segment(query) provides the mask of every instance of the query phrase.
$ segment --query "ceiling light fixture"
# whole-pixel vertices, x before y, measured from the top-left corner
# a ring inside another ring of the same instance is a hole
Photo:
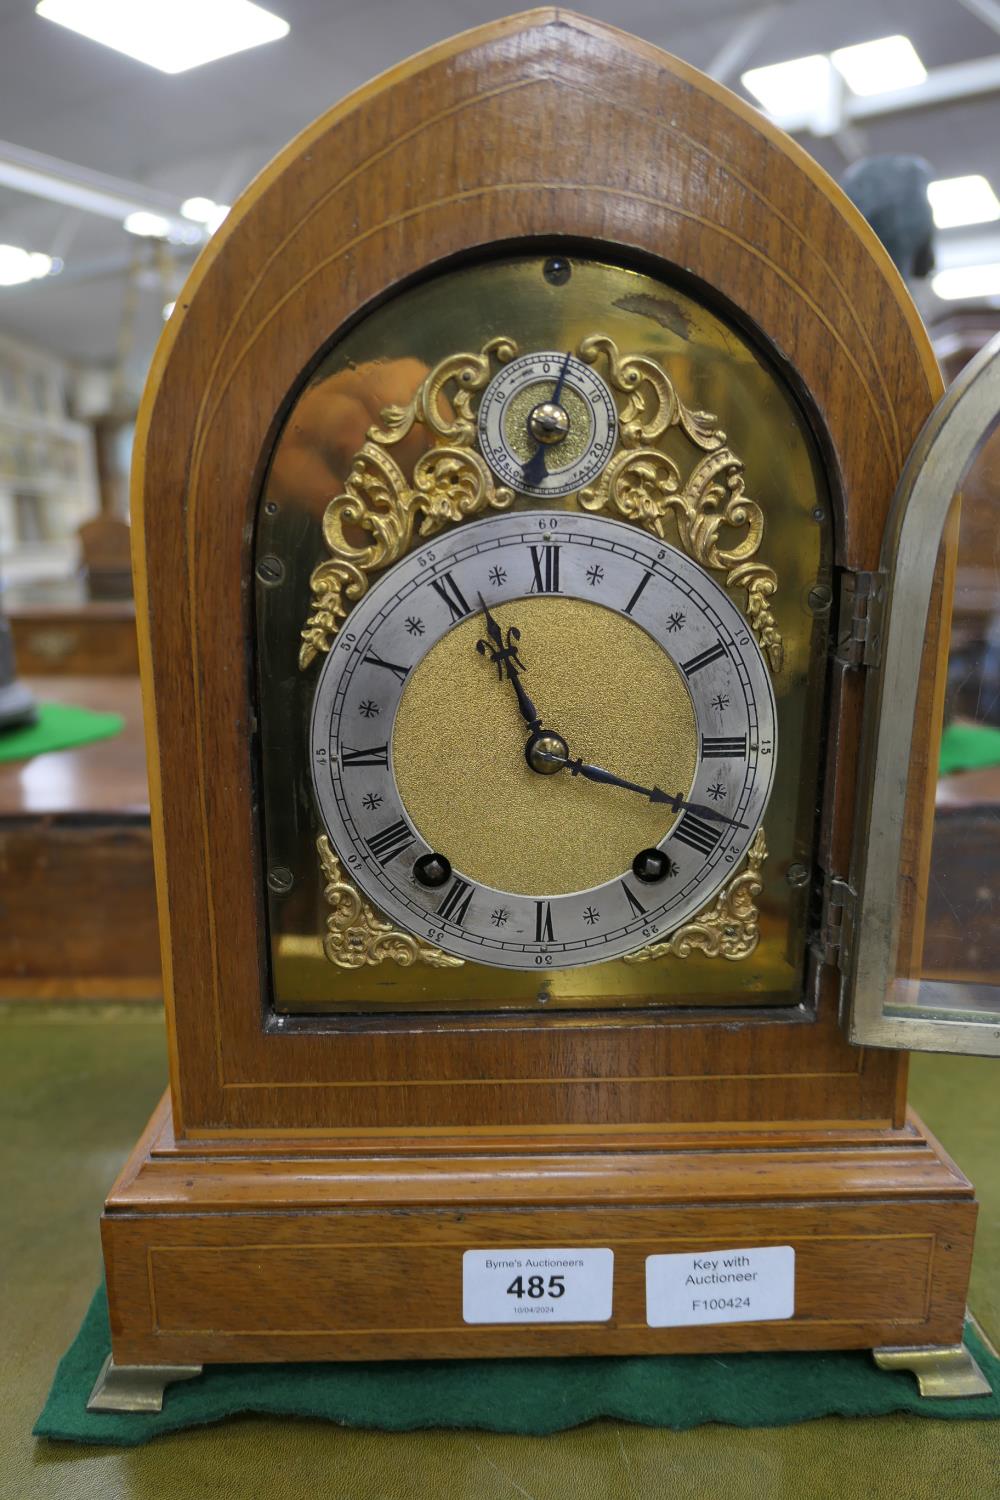
[[[205,227],[210,235],[214,233],[230,211],[230,205],[217,203],[208,198],[196,196],[185,200],[181,206],[181,214],[188,219]]]
[[[930,183],[927,190],[936,227],[943,229],[995,221],[1000,218],[1000,203],[989,181],[984,176],[976,174],[936,180]]]
[[[830,55],[832,62],[855,95],[865,96],[895,92],[921,83],[927,78],[926,70],[910,39],[902,35],[893,35],[833,51]]]
[[[827,56],[815,54],[747,71],[742,75],[741,82],[761,104],[776,123],[783,126],[798,125],[812,116],[817,100],[828,97],[831,85],[831,66]]]
[[[50,257],[39,252],[30,252],[20,247],[7,244],[0,244],[0,286],[11,286],[18,285],[46,277],[61,268],[61,263],[56,262]]]
[[[932,276],[932,286],[935,294],[944,300],[976,300],[995,297],[1000,298],[1000,260],[989,263],[954,267],[943,270]]]
[[[170,223],[164,216],[144,210],[138,210],[128,214],[123,221],[123,226],[128,233],[141,237],[162,239],[167,237],[170,229]]]
[[[171,75],[286,36],[290,30],[288,22],[248,0],[134,0],[38,0],[35,13]]]

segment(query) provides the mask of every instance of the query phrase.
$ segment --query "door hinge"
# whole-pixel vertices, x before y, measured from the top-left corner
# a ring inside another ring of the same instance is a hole
[[[880,660],[885,590],[884,574],[874,571],[845,571],[841,574],[838,638],[834,655],[836,661],[852,668],[876,666]]]
[[[830,964],[845,973],[851,951],[856,905],[856,893],[848,881],[840,876],[827,876],[824,884],[819,927],[812,944],[813,949],[822,964]]]

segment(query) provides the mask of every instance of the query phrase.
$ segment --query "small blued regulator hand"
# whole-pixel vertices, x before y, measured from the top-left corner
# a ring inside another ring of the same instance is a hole
[[[592,782],[614,786],[644,795],[651,803],[670,805],[675,812],[684,809],[711,820],[741,828],[748,826],[706,805],[688,801],[679,794],[669,794],[656,787],[647,787],[633,782],[601,768],[569,757],[537,749],[533,752],[537,758],[562,765],[574,776],[579,775]]]
[[[482,607],[488,640],[477,640],[476,651],[483,656],[489,655],[491,662],[496,665],[499,680],[503,680],[505,672],[515,691],[520,712],[530,729],[536,734],[541,728],[541,721],[535,706],[521,683],[519,673],[524,667],[518,655],[518,645],[520,633],[516,626],[508,626],[506,643],[503,631],[480,593],[478,597]]]
[[[546,476],[546,445],[540,441],[537,449],[525,465],[523,471],[523,481],[526,486],[533,488],[541,484]],[[556,384],[549,399],[551,404],[558,406],[568,368],[572,355],[572,351],[568,351],[561,367]]]

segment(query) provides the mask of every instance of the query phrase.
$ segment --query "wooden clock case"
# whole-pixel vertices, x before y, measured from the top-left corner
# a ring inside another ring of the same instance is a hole
[[[559,10],[539,10],[470,32],[403,64],[335,107],[291,144],[247,191],[200,259],[160,342],[138,424],[132,514],[170,1059],[170,1088],[107,1200],[103,1234],[115,1363],[168,1366],[220,1361],[634,1353],[953,1344],[961,1338],[976,1208],[971,1187],[906,1107],[906,1054],[849,1046],[840,1023],[836,964],[820,967],[815,992],[786,1012],[482,1016],[290,1021],[270,1011],[255,778],[251,609],[252,521],[270,451],[294,390],[339,328],[425,269],[503,245],[605,245],[696,277],[766,347],[811,411],[833,491],[837,567],[874,569],[888,507],[906,455],[942,388],[932,350],[902,282],[867,225],[815,163],[750,107],[676,59],[607,27]],[[615,1251],[614,1315],[608,1325],[468,1326],[462,1320],[461,1251],[514,1245],[609,1246]],[[646,1326],[643,1261],[653,1251],[792,1244],[797,1254],[796,1313],[789,1321],[671,1329]],[[829,878],[847,872],[853,833],[864,668],[831,669],[830,738],[819,864]],[[941,684],[939,642],[927,642],[905,853],[903,935],[918,952]]]

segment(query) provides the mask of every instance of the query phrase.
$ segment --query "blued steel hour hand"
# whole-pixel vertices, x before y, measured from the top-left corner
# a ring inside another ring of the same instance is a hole
[[[530,729],[536,734],[541,728],[541,720],[534,704],[521,683],[519,673],[526,669],[517,652],[521,634],[515,625],[508,627],[505,639],[503,630],[492,614],[481,593],[477,596],[482,607],[488,639],[476,641],[476,649],[481,656],[489,656],[492,663],[497,666],[498,680],[503,681],[505,673],[514,688],[520,712]]]
[[[743,828],[748,826],[706,805],[688,801],[679,794],[669,794],[656,787],[647,787],[633,782],[601,768],[570,757],[536,748],[534,755],[539,759],[560,764],[574,776],[579,775],[592,782],[614,786],[644,795],[651,803],[670,805],[675,812],[683,809],[717,822]]]

